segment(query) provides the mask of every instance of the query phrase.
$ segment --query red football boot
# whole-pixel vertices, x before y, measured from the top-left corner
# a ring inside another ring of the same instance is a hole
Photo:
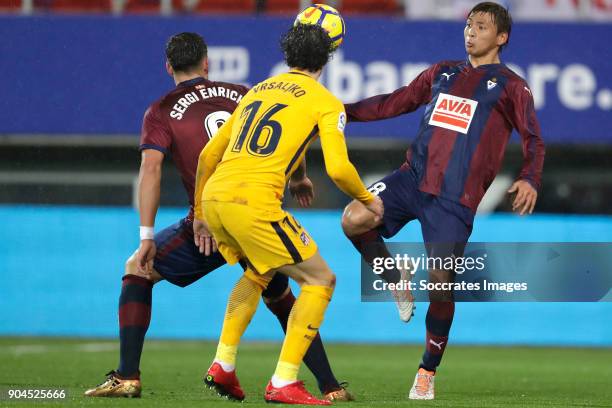
[[[235,370],[228,372],[224,371],[220,364],[214,362],[209,369],[204,379],[204,383],[211,389],[215,390],[219,396],[225,397],[229,399],[240,401],[244,400],[245,395],[240,386]]]
[[[318,399],[312,395],[306,390],[302,381],[298,381],[279,388],[273,387],[271,380],[267,385],[264,397],[265,401],[269,403],[301,404],[306,405],[332,405],[330,401]]]

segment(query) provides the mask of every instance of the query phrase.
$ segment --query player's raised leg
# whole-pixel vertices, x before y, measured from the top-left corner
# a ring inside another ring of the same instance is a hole
[[[320,335],[317,333],[306,353],[303,360],[305,364],[313,374],[317,380],[318,386],[325,399],[332,401],[350,401],[355,400],[353,396],[346,388],[346,383],[340,383],[336,378],[331,367]],[[277,273],[262,294],[266,306],[277,318],[282,327],[286,334],[290,313],[296,300],[288,283],[288,277],[281,273]]]
[[[413,181],[409,173],[402,171],[397,171],[375,183],[368,190],[381,198],[385,206],[385,212],[382,219],[377,219],[361,202],[354,200],[345,208],[342,218],[342,227],[345,234],[367,263],[372,266],[375,258],[384,257],[392,257],[383,240],[383,230],[385,237],[391,237],[409,221],[415,218],[413,206],[408,202],[413,190]],[[405,322],[410,321],[415,309],[412,295],[409,290],[394,290],[393,293],[401,320]],[[391,269],[385,269],[381,276],[387,283],[397,283],[401,280],[410,280],[411,276],[407,270]]]
[[[274,374],[266,389],[265,400],[271,402],[297,404],[325,405],[330,402],[316,399],[305,389],[303,383],[297,380],[299,369],[305,354],[318,332],[335,286],[335,276],[317,251],[314,256],[302,262],[281,267],[278,271],[294,279],[301,287],[300,294],[296,300],[290,314],[285,338],[277,366]]]

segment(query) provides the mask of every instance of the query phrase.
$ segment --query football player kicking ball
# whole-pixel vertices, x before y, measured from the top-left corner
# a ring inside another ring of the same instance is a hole
[[[144,117],[140,148],[142,155],[138,189],[139,195],[141,230],[140,248],[127,261],[119,303],[120,345],[120,360],[118,369],[107,374],[107,380],[98,386],[86,391],[85,396],[104,397],[138,397],[141,393],[139,365],[145,336],[151,317],[152,286],[163,279],[183,288],[225,264],[223,257],[209,248],[200,252],[193,239],[193,210],[181,221],[154,234],[153,228],[159,203],[162,162],[165,155],[170,154],[181,175],[191,206],[193,202],[196,169],[200,152],[217,131],[220,124],[229,117],[248,89],[240,85],[208,81],[207,47],[202,38],[196,33],[181,33],[170,38],[166,46],[167,70],[176,83],[176,88],[149,107]],[[316,336],[304,360],[317,379],[321,392],[329,400],[351,400],[351,396],[336,380],[331,370],[320,337]],[[274,313],[285,331],[291,308],[295,300],[285,276],[278,275],[263,293],[264,301],[270,310]],[[309,205],[312,198],[312,184],[301,167],[299,172],[289,180],[290,190],[302,205]],[[243,395],[235,394],[233,398],[242,399]]]
[[[303,158],[310,142],[320,135],[327,173],[340,189],[355,199],[375,218],[381,218],[383,209],[381,200],[367,191],[354,167],[349,161],[343,133],[346,118],[342,103],[317,81],[333,49],[331,40],[324,29],[317,25],[296,24],[283,38],[282,47],[289,72],[268,79],[254,86],[242,100],[236,110],[201,153],[196,180],[194,235],[201,246],[211,245],[211,233],[225,259],[231,264],[244,260],[248,267],[230,294],[217,352],[206,381],[222,393],[242,393],[235,373],[237,351],[240,339],[256,310],[261,294],[276,275],[283,274],[293,278],[301,287],[300,293],[291,311],[286,335],[275,372],[266,388],[264,399],[269,402],[294,404],[329,405],[329,401],[320,400],[312,396],[297,377],[304,354],[317,334],[335,286],[335,276],[321,256],[313,239],[292,215],[281,208],[284,186]]]
[[[378,220],[359,202],[351,202],[345,210],[342,222],[345,233],[370,265],[374,257],[388,254],[382,239],[392,237],[409,221],[419,219],[429,257],[461,256],[471,233],[475,212],[483,196],[499,170],[512,129],[516,129],[522,138],[524,162],[520,174],[508,192],[516,194],[512,207],[522,215],[533,213],[541,177],[545,151],[534,109],[532,94],[525,81],[500,62],[499,53],[508,42],[511,29],[511,18],[507,10],[496,3],[484,2],[475,6],[469,14],[464,31],[465,48],[468,55],[467,61],[442,61],[421,73],[412,83],[389,94],[376,96],[345,106],[350,121],[369,121],[388,118],[411,112],[426,104],[426,109],[416,138],[406,156],[406,162],[398,170],[373,184],[372,189],[383,201],[385,208],[384,219]],[[434,376],[445,349],[454,313],[453,292],[429,292],[430,303],[426,318],[426,346],[409,399],[434,399]],[[454,280],[453,270],[429,270],[429,280],[433,282],[450,282]],[[399,282],[400,272],[396,270],[386,276],[389,281]]]

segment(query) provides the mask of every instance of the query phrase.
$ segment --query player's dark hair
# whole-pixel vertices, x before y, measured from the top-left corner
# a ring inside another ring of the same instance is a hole
[[[174,71],[187,72],[198,67],[202,60],[207,57],[207,46],[202,37],[196,33],[185,32],[171,36],[167,42],[165,51],[167,60]]]
[[[318,25],[310,24],[297,24],[290,29],[281,39],[281,48],[284,54],[284,58],[287,65],[292,68],[298,68],[312,72],[316,72],[323,68],[328,61],[333,49],[332,41],[326,31]]]
[[[493,2],[481,2],[473,7],[468,16],[479,13],[483,13],[491,15],[493,21],[497,29],[497,34],[502,33],[507,33],[508,37],[507,42],[499,47],[500,52],[508,45],[510,37],[512,25],[512,18],[508,10],[501,5]]]

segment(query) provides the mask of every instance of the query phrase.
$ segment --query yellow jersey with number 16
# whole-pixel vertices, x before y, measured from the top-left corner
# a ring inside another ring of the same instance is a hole
[[[346,117],[343,104],[321,84],[309,75],[298,71],[292,71],[270,78],[254,86],[244,97],[232,115],[208,144],[201,155],[199,170],[203,173],[197,187],[203,191],[196,191],[196,200],[228,202],[238,203],[265,210],[279,210],[287,180],[303,159],[308,146],[316,137],[320,137],[327,172],[342,191],[367,204],[374,198],[367,190],[348,157],[344,136]],[[217,168],[207,168],[206,161]],[[202,205],[196,201],[196,210]]]

